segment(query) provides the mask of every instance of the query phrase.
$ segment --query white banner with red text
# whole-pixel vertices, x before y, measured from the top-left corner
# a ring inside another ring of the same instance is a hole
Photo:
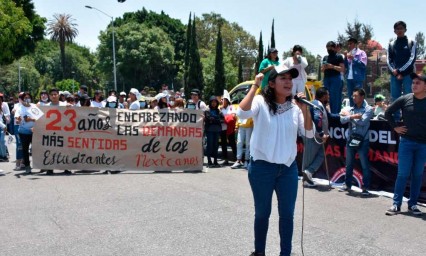
[[[132,111],[123,109],[72,107],[39,107],[45,114],[36,121],[32,144],[33,167],[41,169],[101,170],[149,170],[153,171],[166,170],[203,170],[203,149],[202,145],[203,129],[203,112],[198,110],[142,110]]]

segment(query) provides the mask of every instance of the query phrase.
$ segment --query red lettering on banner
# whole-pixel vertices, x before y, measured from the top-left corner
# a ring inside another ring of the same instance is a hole
[[[127,140],[104,139],[100,138],[88,138],[72,137],[68,137],[68,148],[86,149],[103,150],[127,150]]]
[[[61,127],[56,125],[57,124],[61,121],[61,113],[59,110],[55,109],[52,109],[48,111],[47,110],[46,117],[49,118],[53,115],[54,117],[55,115],[55,119],[51,121],[51,122],[46,125],[46,130],[60,131],[61,129]]]
[[[162,126],[145,126],[140,128],[142,134],[145,136],[166,137],[166,136],[179,137],[191,137],[198,138],[202,137],[203,133],[203,132],[202,128],[188,127],[170,126],[166,127]]]
[[[376,151],[370,150],[369,155],[369,160],[372,161],[376,162],[379,161],[388,163],[397,164],[398,162],[398,153],[396,152],[390,152],[375,150]]]

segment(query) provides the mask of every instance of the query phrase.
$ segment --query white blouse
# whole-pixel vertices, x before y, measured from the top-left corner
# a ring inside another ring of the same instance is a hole
[[[253,100],[252,105],[250,110],[244,111],[239,107],[237,111],[237,116],[242,119],[246,119],[252,117],[254,122],[254,127],[250,142],[250,153],[253,160],[263,160],[271,163],[291,165],[295,159],[297,154],[297,142],[298,131],[307,137],[312,138],[314,134],[313,130],[304,130],[304,120],[302,112],[298,106],[290,101],[280,105],[275,116],[270,112],[269,108],[262,95],[256,95]]]

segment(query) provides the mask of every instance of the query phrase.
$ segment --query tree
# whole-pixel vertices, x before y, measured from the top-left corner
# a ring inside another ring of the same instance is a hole
[[[65,72],[66,68],[65,55],[65,46],[66,42],[73,42],[73,39],[77,36],[78,32],[76,28],[77,24],[73,23],[74,21],[70,14],[55,14],[50,22],[49,20],[47,33],[51,36],[51,40],[56,41],[59,43],[61,55],[62,73],[62,78],[66,78],[68,76]]]
[[[135,22],[131,22],[115,28],[116,42],[116,56],[119,61],[117,64],[117,72],[120,76],[124,91],[133,87],[141,89],[145,86],[155,87],[159,86],[163,83],[172,83],[174,73],[174,49],[172,41],[168,35],[161,28],[157,27],[149,28],[146,24],[142,24]],[[111,70],[112,62],[112,46],[110,38],[110,29],[105,32],[101,32],[100,39],[100,44],[98,50],[98,56],[99,60],[98,67],[104,74],[104,81],[112,81],[112,74]]]
[[[191,36],[190,51],[190,56],[188,76],[188,83],[186,86],[185,91],[188,92],[197,87],[200,91],[203,91],[204,87],[203,67],[200,59],[200,55],[198,47],[197,39],[196,26],[196,20],[194,15],[192,26]],[[188,93],[185,95],[189,95]]]
[[[15,48],[15,56],[20,57],[34,52],[36,45],[36,43],[44,39],[45,25],[47,19],[40,16],[35,12],[35,8],[32,0],[13,0],[16,4],[16,6],[22,8],[25,14],[25,17],[29,20],[32,31],[26,35],[23,39],[18,41]]]
[[[222,95],[225,88],[226,88],[225,83],[225,79],[223,57],[222,37],[220,28],[219,28],[217,37],[216,48],[215,69],[215,78],[214,85],[215,83],[214,90],[214,95]]]
[[[380,77],[375,80],[373,86],[373,91],[390,92],[390,76],[388,72],[383,72]],[[388,93],[383,93],[386,94]]]
[[[417,47],[417,59],[424,59],[426,56],[425,41],[425,37],[423,33],[424,32],[418,32],[415,37],[415,39]]]
[[[264,57],[264,53],[263,55],[264,50],[262,38],[262,32],[260,32],[260,34],[258,46],[258,52],[257,59],[255,67],[255,72],[257,75],[259,68],[260,64],[262,61]]]
[[[378,45],[374,45],[371,47],[366,47],[370,45],[369,42],[372,38],[374,34],[371,25],[361,23],[356,18],[352,24],[348,22],[347,21],[347,26],[345,30],[345,34],[342,34],[338,33],[338,37],[337,41],[345,48],[347,48],[347,40],[351,37],[356,38],[366,52],[368,56],[371,56],[371,53],[375,50],[379,48],[381,48],[382,47]]]
[[[238,83],[244,82],[243,81],[243,68],[241,58],[240,58],[238,66]]]
[[[0,29],[1,33],[0,40],[0,64],[6,64],[10,63],[20,55],[16,54],[18,42],[25,40],[26,36],[32,32],[31,24],[29,20],[26,16],[22,8],[17,7],[13,1],[9,0],[2,0],[0,3]]]
[[[190,13],[187,27],[186,34],[185,52],[184,65],[184,85],[186,85],[188,81],[189,59],[190,61],[190,51],[191,33],[192,30],[191,25],[192,21],[191,20],[191,13]]]
[[[271,31],[271,43],[270,47],[273,48],[275,48],[275,42],[274,27],[274,19],[273,19]]]

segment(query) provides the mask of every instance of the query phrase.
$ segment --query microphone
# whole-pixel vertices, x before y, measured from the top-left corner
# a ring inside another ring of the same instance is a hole
[[[305,99],[301,98],[296,95],[294,95],[294,99],[298,102],[305,104],[311,107],[319,110],[321,111],[323,110],[319,107],[315,105],[311,102]]]

